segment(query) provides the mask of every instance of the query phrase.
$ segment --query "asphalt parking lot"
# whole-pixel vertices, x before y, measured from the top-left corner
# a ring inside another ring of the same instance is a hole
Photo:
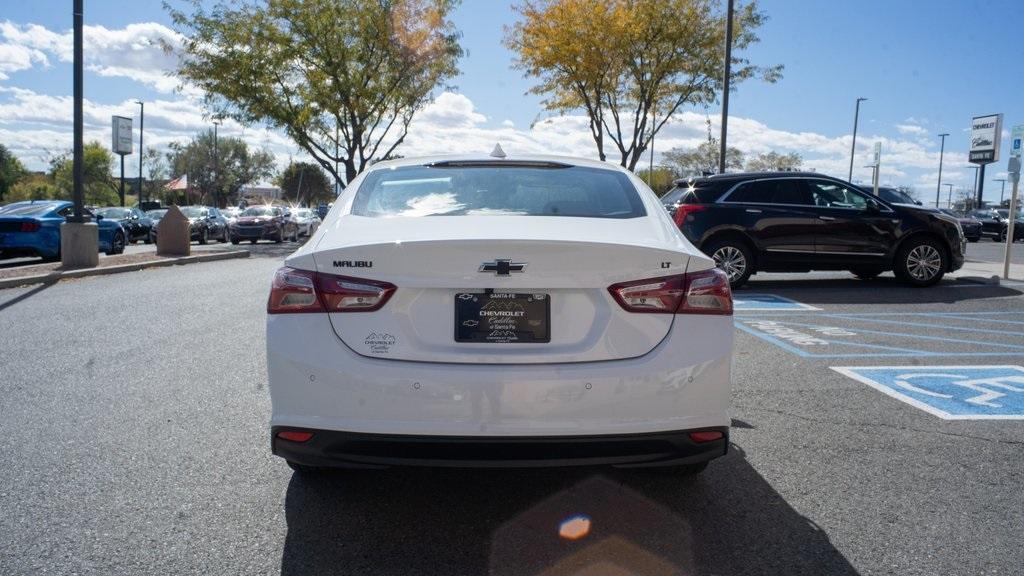
[[[0,447],[7,460],[0,470],[0,572],[15,574],[607,574],[1024,574],[1024,420],[1005,417],[1024,404],[1012,366],[1024,366],[1024,284],[992,286],[948,279],[932,289],[908,289],[888,275],[867,283],[839,274],[758,276],[737,294],[732,450],[693,480],[666,473],[600,469],[544,470],[399,470],[335,473],[307,481],[269,454],[269,408],[264,361],[264,306],[270,276],[291,246],[255,246],[253,258],[144,271],[0,291],[0,319],[8,335],[0,345]],[[589,522],[589,533],[575,541],[559,537],[559,526],[580,516]],[[972,373],[980,365],[1007,373]],[[911,381],[909,374],[945,374]],[[927,378],[947,379],[929,389]]]

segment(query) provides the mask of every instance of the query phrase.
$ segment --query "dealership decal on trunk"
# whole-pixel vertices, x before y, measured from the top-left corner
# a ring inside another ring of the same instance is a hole
[[[371,354],[388,354],[391,348],[396,342],[396,337],[384,332],[379,333],[373,332],[366,337],[364,344],[368,347]]]

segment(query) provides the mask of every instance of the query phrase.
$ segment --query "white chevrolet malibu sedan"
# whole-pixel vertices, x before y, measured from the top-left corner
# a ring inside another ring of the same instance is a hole
[[[561,466],[565,465],[678,466],[683,472],[698,472],[728,449],[732,302],[727,276],[685,239],[651,190],[633,174],[615,165],[581,159],[544,156],[506,157],[500,152],[493,156],[409,158],[378,163],[350,183],[313,237],[275,273],[268,302],[267,357],[272,406],[272,451],[301,473],[332,467],[435,466]]]

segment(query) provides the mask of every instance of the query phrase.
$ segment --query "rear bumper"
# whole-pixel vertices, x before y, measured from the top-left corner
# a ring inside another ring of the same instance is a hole
[[[373,468],[389,466],[486,467],[536,467],[590,465],[611,465],[631,467],[646,467],[691,464],[707,461],[724,455],[728,449],[729,429],[725,426],[706,428],[699,430],[722,432],[722,439],[701,443],[694,442],[690,437],[691,430],[643,434],[553,437],[480,437],[388,435],[316,430],[310,440],[300,443],[277,438],[277,432],[289,429],[285,427],[272,427],[272,450],[274,454],[292,462],[308,466],[352,468]]]
[[[679,316],[663,341],[644,356],[624,360],[539,364],[461,364],[392,360],[360,356],[347,347],[337,338],[325,314],[277,314],[268,316],[267,333],[268,380],[272,403],[271,427],[403,436],[503,438],[608,437],[650,433],[657,434],[728,426],[733,324],[730,316]]]

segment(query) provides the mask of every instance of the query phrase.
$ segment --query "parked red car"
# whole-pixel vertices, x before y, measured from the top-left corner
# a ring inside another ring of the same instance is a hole
[[[286,239],[294,242],[298,240],[298,227],[286,207],[266,206],[252,206],[245,209],[229,227],[231,244],[237,244],[244,239],[254,243],[262,239],[271,240],[278,244]]]

